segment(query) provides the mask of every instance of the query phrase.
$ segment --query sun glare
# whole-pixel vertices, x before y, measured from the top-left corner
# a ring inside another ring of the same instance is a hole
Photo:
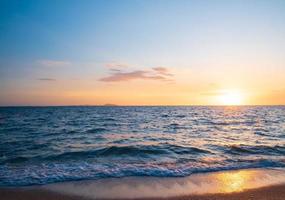
[[[244,190],[245,188],[249,188],[251,186],[255,186],[252,184],[253,185],[248,184],[252,181],[252,179],[257,172],[253,171],[235,171],[231,172],[227,172],[223,173],[217,175],[217,179],[221,182],[221,186],[220,191],[225,193],[236,192]]]
[[[219,104],[224,105],[239,105],[243,104],[243,95],[238,91],[224,91],[226,92],[222,92],[224,93],[218,96],[218,98]]]

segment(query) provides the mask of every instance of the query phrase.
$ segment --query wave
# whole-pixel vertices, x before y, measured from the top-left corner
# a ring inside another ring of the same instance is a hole
[[[285,155],[285,146],[281,146],[277,145],[273,146],[268,146],[260,145],[256,146],[242,145],[229,145],[231,146],[226,146],[226,152],[230,154],[238,154],[242,155],[247,154],[254,155],[252,154],[270,155]]]
[[[40,156],[28,157],[21,156],[5,160],[0,163],[17,163],[31,161],[45,161],[50,160],[48,161],[54,160],[54,161],[58,160],[62,161],[63,160],[78,160],[91,158],[108,157],[121,157],[125,156],[134,157],[141,157],[160,156],[168,154],[169,155],[178,154],[176,155],[190,154],[188,155],[207,154],[212,154],[211,151],[195,147],[190,147],[175,145],[168,144],[164,144],[159,146],[152,145],[136,146],[112,146],[94,149],[95,150],[83,151],[65,152],[61,154],[47,156],[47,157]]]
[[[70,158],[73,159],[78,157],[79,158],[94,157],[94,156],[98,157],[117,156],[132,156],[145,157],[155,155],[157,156],[167,154],[192,154],[207,153],[211,153],[210,151],[201,149],[194,147],[186,147],[175,145],[171,145],[167,144],[167,145],[156,146],[154,145],[140,146],[134,147],[136,146],[111,146],[89,151],[71,152],[64,153],[59,155],[53,156],[46,158],[47,159],[66,159]]]
[[[203,165],[194,167],[186,163],[182,165],[176,164],[177,165],[161,164],[129,164],[111,163],[102,165],[95,162],[90,163],[81,161],[60,163],[56,164],[39,163],[37,164],[29,165],[29,168],[15,167],[12,169],[6,166],[0,166],[1,175],[0,186],[17,186],[40,185],[60,182],[84,180],[95,180],[109,178],[118,178],[134,176],[145,177],[185,177],[193,174],[243,169],[266,168],[285,168],[285,160],[273,160],[257,159],[249,161],[241,160],[237,161],[237,164],[230,164],[222,162],[219,166],[203,166]]]
[[[109,177],[142,176],[158,176],[167,177],[186,176],[194,173],[232,169],[278,167],[285,168],[285,147],[284,138],[285,107],[239,107],[232,109],[221,107],[168,107],[63,107],[27,108],[0,108],[0,115],[2,119],[0,129],[0,185],[18,185],[41,184],[71,180],[92,179],[99,179]]]

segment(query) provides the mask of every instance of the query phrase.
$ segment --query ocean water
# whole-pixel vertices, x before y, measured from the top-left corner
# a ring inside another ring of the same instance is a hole
[[[18,186],[35,185],[67,181],[103,179],[109,177],[146,176],[161,177],[181,177],[200,172],[207,172],[231,169],[262,168],[285,168],[285,106],[279,106],[204,107],[200,106],[154,107],[85,107],[0,107],[0,186]]]

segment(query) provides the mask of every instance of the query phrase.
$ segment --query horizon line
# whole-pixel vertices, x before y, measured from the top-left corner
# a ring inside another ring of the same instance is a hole
[[[238,107],[257,106],[285,106],[285,104],[253,104],[235,105],[224,105],[211,104],[207,105],[193,104],[186,105],[188,104],[167,105],[160,104],[148,105],[139,104],[137,105],[131,105],[103,104],[90,104],[83,105],[85,104],[81,104],[77,105],[0,105],[0,108],[11,107],[180,107],[178,106],[185,107],[228,107]]]

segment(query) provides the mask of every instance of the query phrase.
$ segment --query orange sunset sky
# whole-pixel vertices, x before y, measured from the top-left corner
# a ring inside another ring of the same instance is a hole
[[[87,4],[83,4],[79,1],[71,1],[67,3],[50,1],[30,1],[26,3],[5,1],[1,2],[0,63],[0,106],[29,105],[102,105],[107,104],[130,105],[285,105],[285,1],[187,1],[179,0],[177,1],[107,1],[91,1]]]

